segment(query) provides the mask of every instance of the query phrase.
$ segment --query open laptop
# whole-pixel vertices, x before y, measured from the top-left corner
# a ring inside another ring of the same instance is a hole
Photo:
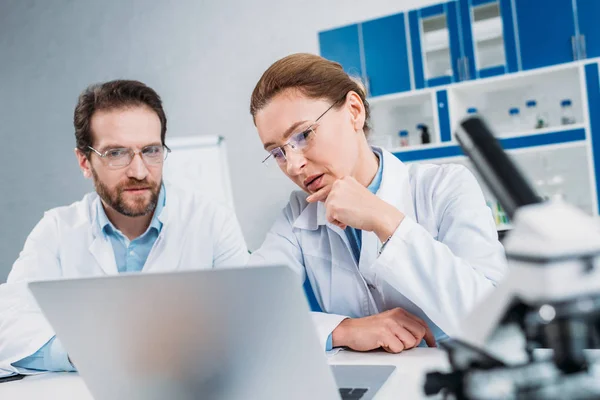
[[[63,344],[95,399],[99,400],[176,399],[291,399],[371,399],[394,370],[394,366],[337,366],[330,368],[320,345],[297,274],[287,267],[255,267],[245,268],[164,273],[153,273],[30,283],[29,288]]]

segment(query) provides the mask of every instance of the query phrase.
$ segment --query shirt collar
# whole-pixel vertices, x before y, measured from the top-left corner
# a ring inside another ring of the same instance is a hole
[[[156,207],[150,224],[148,228],[144,234],[151,229],[156,229],[157,233],[161,231],[163,224],[159,218],[166,203],[166,192],[164,184],[162,184],[159,194]],[[111,223],[106,214],[100,198],[98,198],[96,214],[97,214],[97,220],[98,226],[103,233],[107,235],[111,233],[118,232],[118,229]]]
[[[373,179],[367,188],[371,193],[376,194],[379,190],[381,184],[383,169],[383,156],[379,148],[373,148],[373,152],[375,153],[378,158],[378,162],[379,164],[378,169]]]

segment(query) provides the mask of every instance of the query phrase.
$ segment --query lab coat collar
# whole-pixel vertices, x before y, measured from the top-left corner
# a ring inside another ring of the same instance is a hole
[[[415,219],[414,201],[411,192],[411,188],[408,170],[407,166],[391,153],[378,147],[373,147],[373,151],[379,153],[383,158],[383,168],[381,185],[376,195],[383,200],[392,205],[407,216]],[[339,233],[343,231],[340,228],[328,222],[326,218],[326,208],[323,202],[309,203],[306,207],[295,221],[293,227],[306,230],[316,230],[320,226],[324,225]]]
[[[410,217],[416,219],[415,215],[414,200],[412,194],[412,188],[409,173],[409,167],[388,151],[374,147],[374,150],[379,150],[383,156],[384,164],[382,180],[377,196],[386,202],[394,206],[405,215]]]

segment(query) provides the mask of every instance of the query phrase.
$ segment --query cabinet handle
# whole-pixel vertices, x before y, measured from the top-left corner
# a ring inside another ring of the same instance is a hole
[[[465,56],[463,60],[464,60],[464,70],[465,80],[470,80],[470,75],[468,61],[468,57]]]
[[[586,44],[585,35],[581,34],[579,38],[580,40],[580,45],[581,57],[584,59],[588,58],[587,57],[587,53]]]
[[[571,39],[572,44],[572,48],[573,60],[578,60],[577,44],[576,40],[577,40],[576,36],[572,36]]]
[[[457,58],[457,64],[458,80],[461,81],[463,80],[463,74],[462,70],[463,62],[463,58],[459,58],[458,60]]]

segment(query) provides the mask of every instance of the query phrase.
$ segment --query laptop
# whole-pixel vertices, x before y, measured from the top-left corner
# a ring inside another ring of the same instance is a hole
[[[137,274],[29,283],[29,287],[46,317],[65,347],[92,395],[97,400],[186,399],[291,399],[372,399],[394,370],[394,366],[328,366],[325,351],[321,347],[298,276],[289,267],[262,267]]]

